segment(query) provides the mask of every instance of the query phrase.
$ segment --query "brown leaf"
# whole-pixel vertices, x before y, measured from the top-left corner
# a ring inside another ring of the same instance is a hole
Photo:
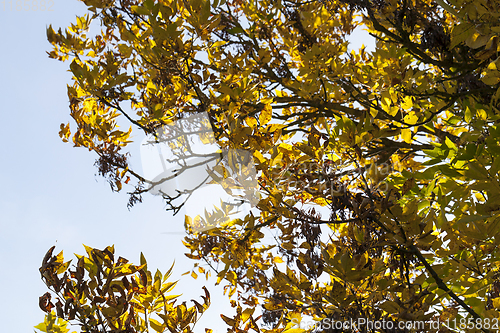
[[[202,313],[204,310],[203,306],[200,303],[193,299],[193,300],[190,301],[194,302],[197,309],[199,313]]]
[[[64,314],[66,314],[67,315],[70,309],[70,305],[72,304],[72,299],[68,299],[66,302],[65,306],[64,307]]]
[[[69,311],[68,320],[73,320],[75,319],[76,311],[77,311],[76,307],[74,307]]]
[[[144,287],[147,287],[148,283],[147,275],[144,269],[140,269],[142,270],[139,270],[140,278],[141,278],[141,282]]]
[[[407,179],[403,185],[402,189],[401,191],[403,196],[408,192],[409,192],[414,185],[415,185],[415,181],[413,177],[408,179]]]
[[[54,306],[54,304],[50,301],[51,297],[51,294],[48,292],[46,292],[43,296],[39,297],[39,306],[42,310],[43,311],[49,313]]]
[[[55,248],[55,246],[52,246],[47,252],[42,261],[42,265],[39,270],[42,275],[44,275],[43,274],[51,264],[52,263],[48,261],[51,259],[53,251]]]
[[[61,318],[64,318],[63,305],[60,301],[59,299],[56,303],[56,306],[57,316]]]
[[[98,296],[96,296],[93,298],[93,302],[92,303],[96,304],[100,303],[104,303],[106,300],[106,298]]]
[[[55,246],[52,246],[47,252],[42,262],[42,267],[48,262],[52,255],[53,251],[55,248]]]
[[[363,158],[361,149],[360,148],[357,144],[354,147],[356,153],[358,157],[358,158],[362,159]]]
[[[125,276],[124,276],[121,281],[122,281],[123,284],[126,289],[129,290],[130,288],[130,284]]]

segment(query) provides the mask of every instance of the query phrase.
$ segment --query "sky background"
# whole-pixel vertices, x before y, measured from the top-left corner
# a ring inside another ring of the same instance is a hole
[[[0,316],[3,332],[33,332],[33,327],[43,320],[44,314],[38,307],[38,297],[48,291],[39,275],[38,269],[46,252],[51,246],[56,245],[56,253],[63,249],[67,260],[75,257],[73,253],[84,254],[83,244],[100,249],[115,244],[115,254],[138,264],[141,250],[148,261],[148,268],[154,272],[157,268],[164,272],[176,261],[172,280],[179,279],[181,274],[191,269],[194,262],[183,256],[186,251],[182,244],[184,215],[174,217],[165,211],[161,198],[146,195],[143,203],[137,205],[129,211],[126,206],[129,197],[124,193],[113,193],[104,179],[96,175],[95,155],[82,148],[73,148],[71,143],[63,143],[58,135],[60,124],[70,121],[66,87],[70,82],[69,64],[50,59],[45,52],[50,50],[45,31],[50,23],[55,29],[67,27],[77,16],[85,14],[85,4],[75,0],[59,0],[47,1],[45,10],[34,10],[34,1],[23,1],[25,7],[19,11],[15,2],[1,0],[0,5],[0,116],[0,173],[2,177],[0,193],[0,282],[1,289]],[[226,326],[220,318],[219,313],[230,313],[230,307],[220,287],[214,288],[214,280],[206,282],[202,276],[195,280],[188,276],[183,276],[174,292],[184,294],[179,299],[188,301],[203,294],[202,285],[207,286],[212,295],[212,305],[194,330],[198,333],[208,327],[219,333],[226,332]],[[365,36],[361,32],[353,38],[354,46],[360,45]]]

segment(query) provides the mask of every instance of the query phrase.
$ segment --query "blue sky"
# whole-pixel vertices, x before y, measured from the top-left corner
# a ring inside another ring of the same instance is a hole
[[[34,326],[43,320],[43,314],[38,305],[38,297],[47,291],[39,276],[38,269],[45,252],[54,244],[57,250],[64,250],[66,258],[74,258],[73,253],[84,253],[82,243],[99,249],[115,243],[116,254],[138,263],[141,250],[149,263],[149,269],[166,271],[175,259],[174,278],[178,278],[192,267],[193,262],[185,257],[181,240],[183,235],[174,233],[183,231],[183,215],[173,217],[164,210],[164,205],[158,197],[146,196],[146,200],[129,211],[126,206],[128,195],[112,193],[105,180],[95,175],[94,155],[82,148],[73,148],[71,144],[64,144],[58,136],[59,124],[70,121],[66,89],[71,77],[67,70],[69,63],[63,63],[48,58],[45,52],[51,48],[46,40],[45,29],[51,23],[55,29],[68,26],[77,15],[85,14],[85,5],[75,0],[54,0],[50,11],[33,11],[33,1],[26,1],[30,10],[16,11],[15,0],[11,11],[9,3],[0,2],[0,41],[2,48],[0,55],[0,116],[0,170],[2,177],[0,196],[0,262],[3,268],[0,272],[0,285],[2,289],[0,316],[3,332],[32,332]],[[220,333],[227,329],[218,314],[222,312],[228,313],[228,303],[220,288],[213,288],[213,281],[195,280],[188,276],[183,276],[174,292],[184,294],[180,300],[189,300],[203,294],[201,286],[206,285],[213,295],[212,306],[195,330],[202,333],[207,326]],[[358,43],[363,39],[352,38]]]

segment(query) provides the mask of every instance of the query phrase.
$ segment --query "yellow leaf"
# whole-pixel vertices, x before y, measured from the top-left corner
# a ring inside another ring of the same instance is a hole
[[[464,120],[468,123],[470,123],[472,119],[472,113],[469,107],[467,105],[464,115]],[[499,89],[500,91],[500,88]]]
[[[266,160],[260,151],[256,150],[257,151],[254,151],[253,155],[257,158],[260,163],[264,163]]]
[[[268,123],[272,118],[272,108],[270,104],[266,104],[264,108],[261,112],[259,118],[260,125],[262,126]]]
[[[222,319],[223,319],[226,324],[232,327],[236,325],[237,322],[233,319],[226,316],[222,314],[220,315]]]
[[[388,107],[390,107],[391,103],[391,96],[389,92],[387,91],[383,91],[381,94],[382,108],[385,104]]]
[[[226,41],[219,41],[215,42],[212,46],[214,48],[216,48],[223,45],[227,43]]]
[[[412,109],[413,105],[412,97],[411,96],[407,96],[403,98],[403,101],[401,105],[404,110],[408,110]]]
[[[285,143],[280,143],[279,147],[278,145],[278,150],[283,153],[288,153],[292,151],[293,147],[292,145]]]
[[[412,133],[410,129],[402,129],[401,132],[401,136],[403,140],[407,143],[411,143],[412,139]]]
[[[257,126],[257,120],[253,117],[246,117],[245,120],[246,124],[253,129],[254,128]]]
[[[244,323],[246,323],[253,313],[255,309],[256,308],[246,308],[241,315],[241,321]]]
[[[320,205],[321,206],[325,206],[329,203],[324,199],[325,198],[319,197],[315,199],[314,198],[314,202]]]
[[[306,331],[305,329],[299,328],[289,328],[291,329],[287,329],[282,332],[284,333],[302,333]]]
[[[148,92],[152,92],[157,90],[157,88],[153,82],[149,81],[147,84],[146,88]]]
[[[418,116],[416,115],[414,111],[410,111],[404,118],[404,122],[407,124],[412,125],[416,124],[418,120]]]
[[[397,94],[394,88],[390,88],[389,91],[390,97],[393,103],[396,104],[397,104],[398,100]]]
[[[399,112],[399,108],[398,107],[393,105],[394,106],[387,105],[383,103],[381,105],[383,110],[389,114],[390,116],[394,116]]]
[[[274,263],[282,263],[284,262],[281,257],[274,257],[273,260]]]
[[[155,331],[159,332],[163,332],[165,329],[165,327],[157,321],[155,319],[151,318],[149,320],[150,325]]]

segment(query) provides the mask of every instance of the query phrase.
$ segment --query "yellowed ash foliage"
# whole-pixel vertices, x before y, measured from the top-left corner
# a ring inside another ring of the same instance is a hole
[[[68,88],[72,122],[61,126],[61,138],[96,154],[99,171],[118,192],[127,184],[132,206],[152,187],[151,181],[129,166],[124,150],[136,135],[154,133],[156,129],[192,113],[208,113],[220,149],[244,149],[253,153],[261,196],[257,212],[201,233],[189,234],[185,240],[188,256],[210,267],[204,274],[216,274],[231,298],[238,315],[224,318],[230,331],[304,332],[290,323],[293,318],[392,320],[396,322],[453,318],[485,323],[499,317],[500,298],[499,263],[500,134],[498,100],[500,93],[500,2],[483,0],[338,0],[307,1],[289,0],[160,0],[85,0],[89,11],[66,29],[47,28],[48,40],[53,44],[49,57],[69,62],[74,81]],[[365,29],[376,42],[374,51],[362,48],[349,51],[350,36],[355,28]],[[198,222],[212,223],[231,208],[226,207],[219,212],[196,217]],[[177,212],[181,202],[165,195],[167,206]],[[170,330],[165,321],[152,329]],[[262,241],[265,234],[274,236],[272,244]],[[329,212],[320,217],[313,209]]]

